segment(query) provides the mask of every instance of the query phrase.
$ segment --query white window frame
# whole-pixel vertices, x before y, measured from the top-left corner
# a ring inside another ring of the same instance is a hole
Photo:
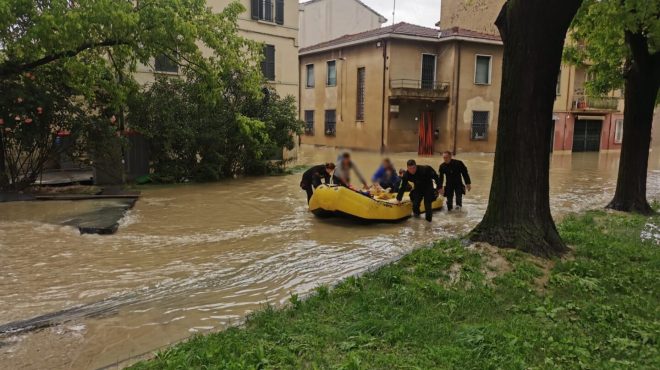
[[[438,59],[437,54],[426,53],[422,53],[421,55],[420,66],[420,88],[423,81],[423,66],[424,56],[426,55],[433,56],[434,58],[434,66],[433,81],[433,85],[434,87],[437,81],[437,65]]]
[[[475,54],[474,71],[474,84],[477,85],[481,85],[485,86],[493,84],[492,83],[492,71],[493,57],[492,55],[484,54]],[[481,83],[477,82],[477,68],[479,57],[488,57],[489,59],[488,76],[488,82],[486,83]]]
[[[315,83],[316,77],[315,79],[316,70],[315,65],[312,63],[305,65],[305,87],[310,89],[315,87]],[[312,69],[312,83],[310,86],[309,81],[309,67],[313,68]]]
[[[615,126],[614,130],[615,128],[614,143],[617,144],[621,144],[623,140],[624,119],[616,119],[614,124]]]

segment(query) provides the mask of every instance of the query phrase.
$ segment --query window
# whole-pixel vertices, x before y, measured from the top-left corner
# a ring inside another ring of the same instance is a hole
[[[436,72],[436,56],[429,54],[423,54],[422,57],[421,85],[421,89],[433,89],[435,84]]]
[[[155,57],[154,70],[157,72],[178,73],[178,64],[174,61],[168,56],[164,54],[162,54]]]
[[[337,80],[336,65],[336,61],[328,61],[327,64],[327,80],[326,84],[329,86],[336,86]]]
[[[480,84],[487,85],[491,83],[491,76],[492,56],[478,55],[476,56],[475,79],[475,84]]]
[[[617,119],[615,122],[615,132],[614,143],[619,144],[621,144],[623,139],[623,126],[624,120],[622,119]]]
[[[328,136],[335,136],[336,134],[336,111],[334,110],[326,110],[325,113],[325,135]]]
[[[309,88],[313,88],[315,85],[314,68],[314,64],[310,64],[306,66],[306,87]]]
[[[305,134],[310,136],[314,135],[314,111],[312,110],[307,110],[304,112],[305,128]]]
[[[270,22],[274,22],[280,25],[284,23],[284,0],[251,0],[251,13],[252,19],[256,20],[260,20]]]
[[[275,81],[275,47],[272,45],[265,45],[263,50],[264,58],[261,65],[261,69],[264,76],[268,81]]]
[[[356,116],[356,120],[360,121],[364,121],[365,103],[365,85],[366,69],[363,67],[357,69],[357,101]]]
[[[473,111],[472,123],[471,132],[471,140],[487,140],[488,130],[489,111]]]

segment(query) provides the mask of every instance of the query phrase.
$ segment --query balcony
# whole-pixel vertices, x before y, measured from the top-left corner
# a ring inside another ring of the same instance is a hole
[[[391,97],[395,99],[433,100],[449,100],[449,84],[450,83],[407,79],[398,79],[390,81]]]
[[[608,111],[617,111],[619,102],[620,99],[615,97],[597,97],[585,95],[576,95],[573,102],[573,109],[582,111],[585,110]]]

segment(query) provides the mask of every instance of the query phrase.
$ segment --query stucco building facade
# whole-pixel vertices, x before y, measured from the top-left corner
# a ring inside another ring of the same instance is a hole
[[[443,31],[404,23],[343,37],[300,50],[300,118],[306,122],[306,134],[301,137],[301,143],[370,150],[397,151],[418,151],[423,137],[431,137],[432,150],[436,152],[445,150],[487,152],[494,152],[501,78],[502,46],[498,36],[455,28]]]
[[[312,0],[300,4],[299,28],[300,30],[300,47],[302,48],[328,41],[349,34],[353,34],[379,28],[388,20],[386,18],[359,0]]]
[[[238,22],[240,35],[246,38],[263,43],[266,62],[262,67],[268,81],[268,85],[272,87],[282,96],[291,95],[298,98],[298,28],[299,24],[298,13],[298,0],[239,0],[247,10],[239,16]],[[136,75],[137,80],[142,83],[148,83],[154,79],[155,74],[176,74],[176,70],[170,65],[155,60],[151,65],[139,66]],[[233,0],[207,0],[207,5],[219,13]]]

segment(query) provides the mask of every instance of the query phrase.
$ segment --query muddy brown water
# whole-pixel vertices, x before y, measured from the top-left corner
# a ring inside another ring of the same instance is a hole
[[[321,284],[330,284],[398,257],[436,239],[464,234],[478,222],[485,211],[492,170],[493,155],[467,154],[458,157],[468,164],[473,181],[473,191],[466,197],[464,211],[455,214],[438,213],[431,225],[416,218],[397,224],[358,225],[336,220],[318,220],[307,211],[304,193],[298,187],[300,175],[236,180],[213,184],[147,188],[134,209],[123,219],[119,232],[111,236],[81,236],[75,228],[56,225],[69,217],[108,205],[102,202],[29,202],[0,204],[0,325],[79,306],[98,308],[91,317],[67,311],[58,318],[66,323],[42,329],[0,336],[0,369],[93,369],[115,364],[112,369],[131,363],[122,361],[180,340],[194,334],[220,330],[237,323],[248,313],[263,306],[267,302],[278,305],[286,302],[292,293],[306,293]],[[552,208],[556,216],[575,211],[603,206],[613,194],[618,164],[618,153],[553,154],[551,173]],[[657,148],[652,154],[648,182],[650,198],[660,199],[660,156]],[[314,164],[334,159],[338,152],[328,149],[302,148],[299,164]],[[356,152],[353,157],[366,175],[371,175],[380,161],[380,155]],[[391,155],[396,165],[402,166],[411,155]],[[437,168],[441,158],[418,159]]]

